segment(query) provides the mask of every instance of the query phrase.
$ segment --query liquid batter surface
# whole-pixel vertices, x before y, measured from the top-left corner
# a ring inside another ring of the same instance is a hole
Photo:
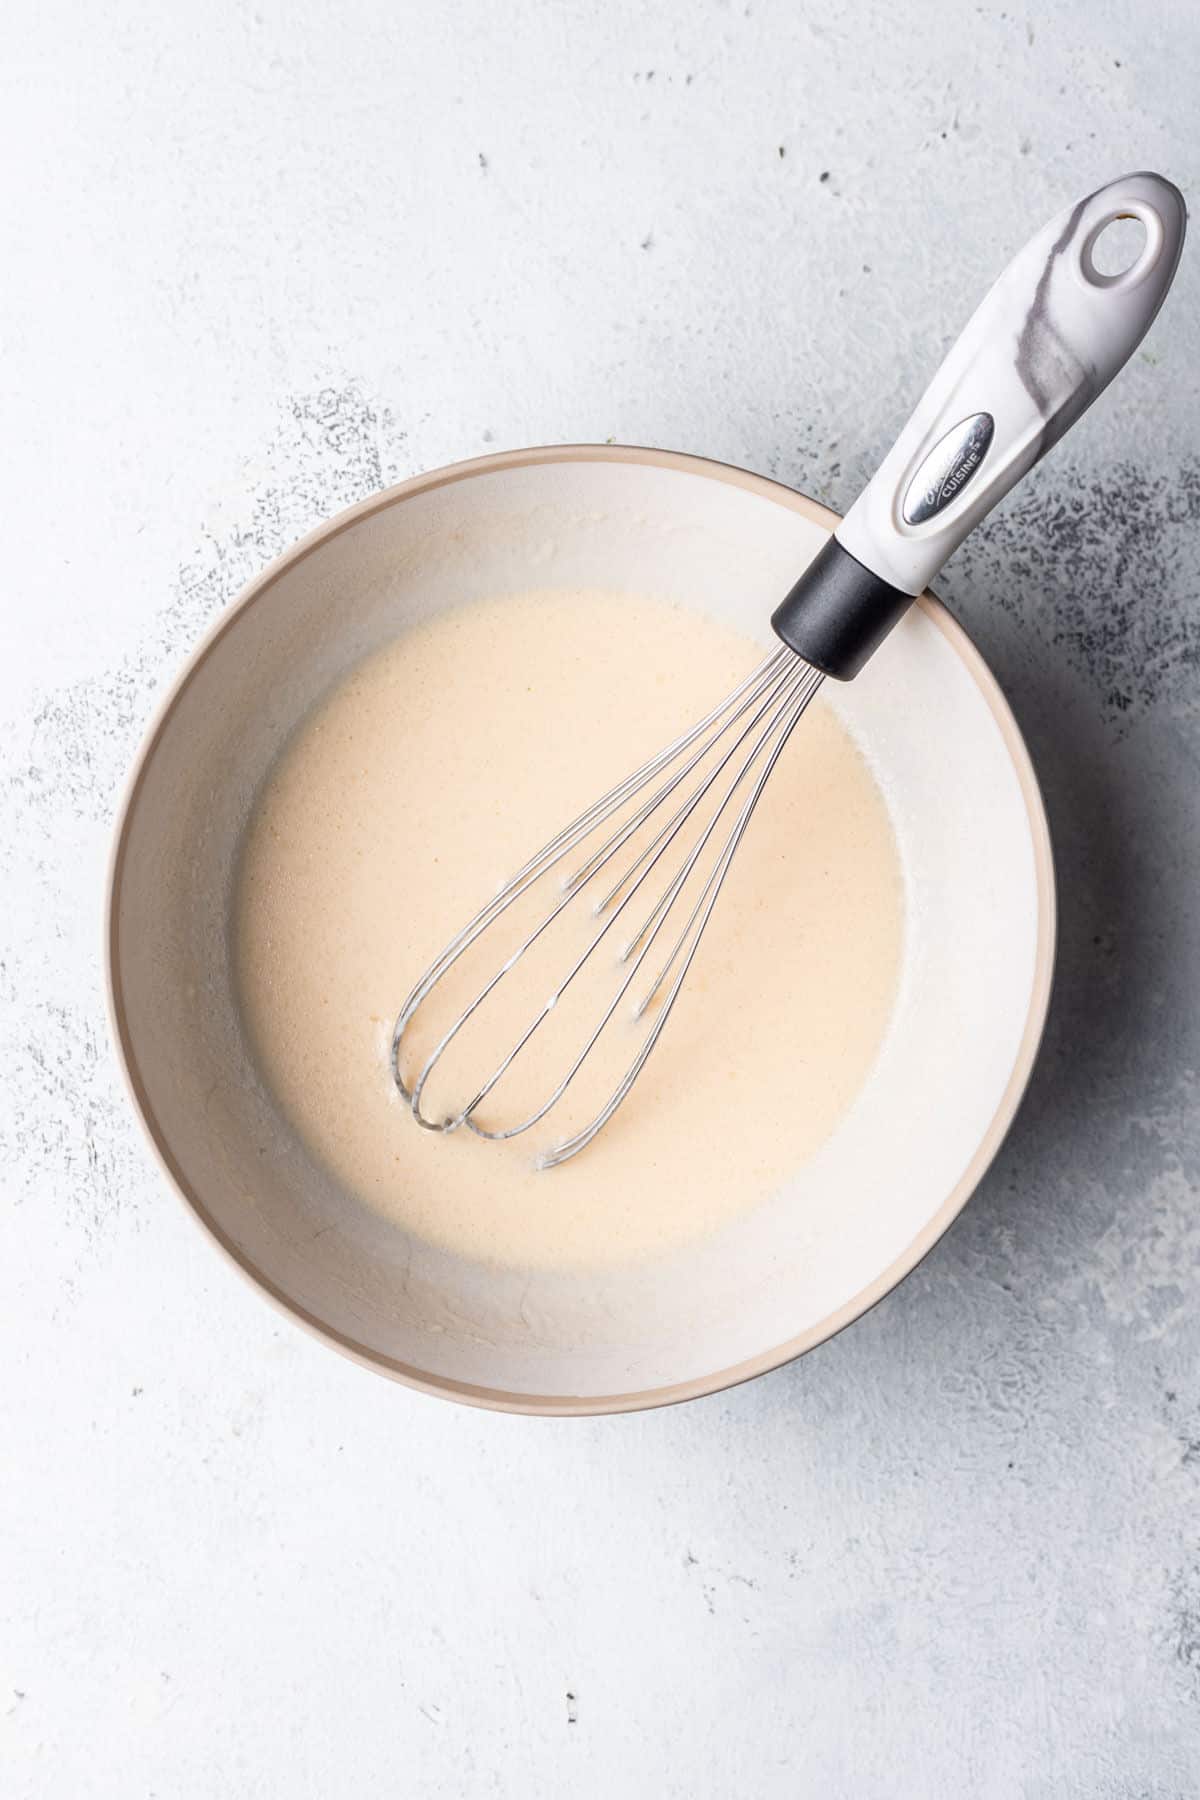
[[[415,628],[356,668],[305,721],[267,778],[245,835],[235,898],[234,956],[244,1027],[264,1079],[312,1151],[365,1205],[421,1238],[470,1257],[518,1266],[582,1268],[642,1258],[707,1234],[772,1194],[829,1136],[864,1082],[890,1019],[903,949],[903,883],[887,809],[865,759],[820,695],[788,742],[749,826],[670,1022],[622,1110],[581,1156],[549,1172],[534,1168],[535,1153],[563,1134],[551,1120],[504,1144],[420,1131],[395,1091],[387,1061],[394,1018],[415,980],[451,936],[553,831],[712,706],[761,660],[762,648],[717,624],[651,598],[545,590],[473,604]],[[577,1123],[604,1097],[644,1033],[623,1008],[567,1123]],[[546,975],[534,968],[494,1000],[496,1043],[513,1042],[546,997]],[[522,1072],[532,1092],[563,1060],[551,1031]],[[613,991],[615,948],[593,979]],[[602,993],[579,984],[582,1008]]]

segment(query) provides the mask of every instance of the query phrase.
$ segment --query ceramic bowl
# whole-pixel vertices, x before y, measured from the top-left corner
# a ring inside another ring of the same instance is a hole
[[[651,1406],[717,1390],[796,1357],[855,1319],[908,1272],[952,1222],[997,1151],[1029,1076],[1050,997],[1055,895],[1048,830],[1031,764],[1012,716],[982,658],[937,600],[925,595],[856,682],[825,689],[874,768],[892,816],[907,884],[906,952],[895,1013],[870,1078],[833,1136],[780,1194],[704,1242],[646,1264],[589,1274],[498,1270],[421,1244],[367,1211],[312,1159],[259,1080],[242,1039],[231,978],[227,924],[238,843],[259,783],[299,719],[355,662],[414,622],[466,598],[556,584],[657,594],[708,612],[770,643],[768,614],[837,521],[817,504],[761,477],[687,456],[615,447],[577,447],[500,454],[412,480],[359,505],[308,536],[250,586],[193,654],[153,723],[134,768],[116,834],[110,884],[108,967],[114,1035],[134,1103],[166,1174],[214,1240],[261,1289],[330,1344],[413,1386],[473,1403],[534,1413],[588,1413]]]

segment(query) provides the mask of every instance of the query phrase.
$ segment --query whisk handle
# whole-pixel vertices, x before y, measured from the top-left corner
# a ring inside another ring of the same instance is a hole
[[[830,540],[773,616],[772,625],[787,644],[827,674],[846,680],[855,674],[964,537],[1084,412],[1131,355],[1149,328],[1175,275],[1185,231],[1186,211],[1179,189],[1158,174],[1139,172],[1124,177],[1091,194],[1050,222],[1015,258],[986,296],[940,367],[896,443]],[[1094,260],[1096,241],[1111,222],[1129,216],[1141,221],[1146,238],[1135,261],[1120,274],[1104,274]]]

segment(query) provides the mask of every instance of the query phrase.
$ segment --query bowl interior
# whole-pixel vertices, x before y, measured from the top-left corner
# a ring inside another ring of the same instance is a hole
[[[1029,1071],[1048,997],[1053,899],[1045,820],[1016,726],[980,659],[935,601],[916,606],[856,683],[825,688],[874,768],[892,814],[907,884],[906,958],[894,1018],[869,1081],[834,1135],[776,1198],[706,1242],[639,1266],[590,1274],[499,1271],[421,1244],[366,1210],[312,1159],[259,1080],[242,1039],[231,978],[228,923],[237,846],[260,780],[303,714],[362,656],[435,611],[506,591],[561,584],[658,594],[732,622],[770,647],[769,613],[832,528],[832,515],[772,484],[698,461],[655,453],[599,450],[514,454],[411,483],[336,521],[268,572],[193,658],[151,733],[131,788],[114,861],[110,950],[114,1021],[137,1104],[173,1179],[219,1240],[267,1290],[342,1346],[397,1374],[471,1398],[539,1410],[587,1409],[682,1397],[768,1366],[830,1334],[899,1279],[952,1218],[998,1145]]]

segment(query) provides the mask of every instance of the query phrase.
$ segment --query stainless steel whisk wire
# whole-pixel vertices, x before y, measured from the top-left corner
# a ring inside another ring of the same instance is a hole
[[[542,847],[456,935],[415,984],[397,1018],[391,1045],[391,1075],[415,1118],[424,1128],[445,1133],[466,1125],[475,1135],[496,1141],[516,1137],[538,1124],[565,1094],[634,981],[718,827],[741,791],[740,802],[690,913],[654,979],[633,1010],[641,1019],[675,970],[669,990],[636,1053],[607,1102],[586,1125],[538,1157],[540,1168],[556,1167],[586,1147],[622,1104],[664,1030],[760,795],[790,735],[821,684],[822,674],[785,646],[777,649],[701,720],[608,791]],[[549,928],[719,745],[721,754],[591,910],[603,922],[518,1040],[462,1109],[446,1119],[428,1118],[421,1110],[422,1094],[434,1069],[467,1022]],[[700,835],[617,960],[630,966],[601,1018],[549,1098],[515,1125],[489,1130],[474,1117],[633,900],[747,740],[752,740]],[[669,769],[671,773],[563,883],[559,898],[464,1007],[431,1050],[409,1088],[400,1063],[405,1036],[419,1008],[454,964],[521,896],[617,812]]]

